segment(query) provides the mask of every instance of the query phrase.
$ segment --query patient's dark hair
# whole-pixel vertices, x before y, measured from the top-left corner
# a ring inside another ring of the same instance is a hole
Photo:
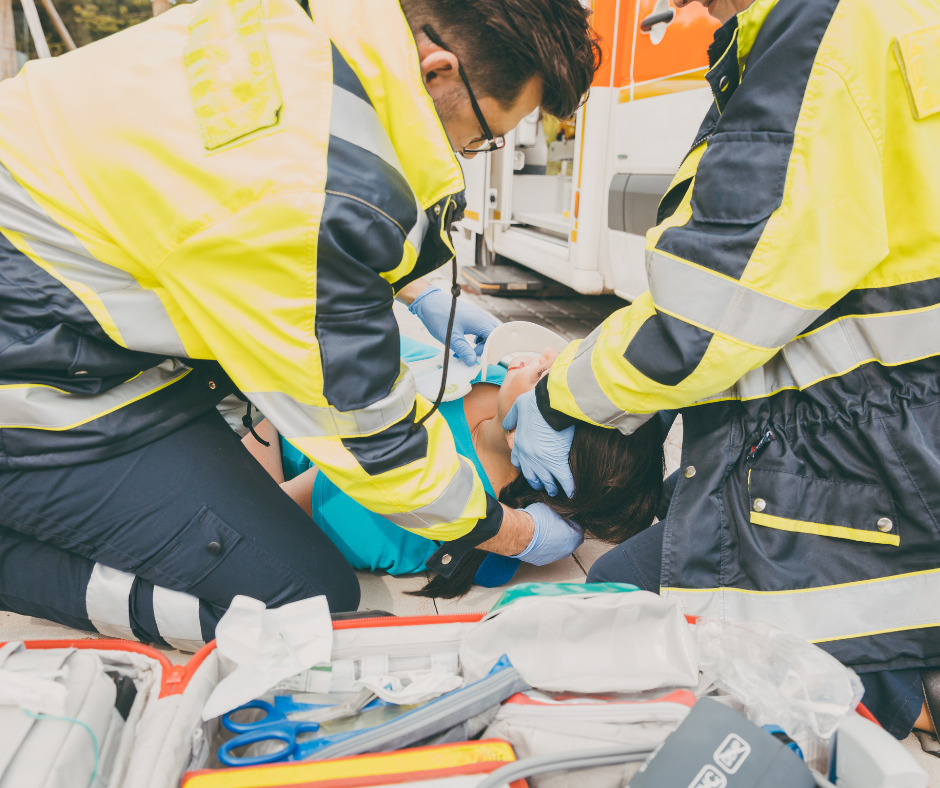
[[[663,448],[664,434],[661,420],[655,416],[631,435],[581,422],[576,425],[568,462],[577,488],[570,500],[561,489],[554,499],[543,490],[534,490],[521,474],[499,492],[499,501],[515,509],[539,502],[547,505],[562,518],[577,523],[586,533],[603,542],[619,544],[650,526],[663,498],[664,452]],[[453,598],[470,591],[474,575],[488,553],[475,549],[450,578],[435,576],[422,590],[412,593],[419,596]]]

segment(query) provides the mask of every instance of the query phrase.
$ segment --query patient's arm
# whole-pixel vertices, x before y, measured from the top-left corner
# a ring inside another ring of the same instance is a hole
[[[255,426],[255,432],[271,445],[265,446],[261,443],[250,433],[244,436],[242,443],[252,456],[261,464],[271,477],[280,484],[284,484],[284,476],[279,441],[279,434],[269,419],[265,419]]]
[[[255,432],[271,445],[265,446],[254,438],[249,432],[241,441],[249,452],[281,487],[308,515],[312,515],[312,490],[318,468],[313,467],[289,481],[285,481],[279,441],[279,434],[271,422],[266,419],[255,426]]]

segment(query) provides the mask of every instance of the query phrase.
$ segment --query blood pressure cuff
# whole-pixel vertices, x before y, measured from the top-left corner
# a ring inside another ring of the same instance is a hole
[[[690,788],[813,788],[815,781],[811,773],[800,757],[779,740],[754,725],[737,712],[710,698],[701,698],[678,728],[630,783],[631,788],[674,788],[681,785]]]

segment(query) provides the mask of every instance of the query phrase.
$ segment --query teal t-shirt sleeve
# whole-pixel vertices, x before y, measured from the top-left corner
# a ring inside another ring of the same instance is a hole
[[[313,462],[300,451],[282,437],[279,437],[282,465],[285,481],[288,481],[298,476],[313,467]]]
[[[393,575],[414,573],[425,570],[425,563],[438,548],[438,543],[419,536],[399,527],[383,517],[368,510],[345,494],[322,473],[317,474],[312,493],[312,508],[314,521],[340,550],[354,569],[373,570],[384,570]]]

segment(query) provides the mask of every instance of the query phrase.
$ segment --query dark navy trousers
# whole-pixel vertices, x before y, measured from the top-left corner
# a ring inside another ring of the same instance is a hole
[[[253,597],[272,607],[318,595],[325,595],[333,612],[356,610],[359,602],[359,582],[344,556],[250,455],[221,416],[214,410],[165,437],[125,455],[79,466],[0,472],[0,609],[47,619],[72,627],[193,650],[213,637],[216,623],[237,593]]]
[[[865,688],[863,703],[895,738],[903,739],[909,735],[922,708],[924,697],[919,668],[859,674]],[[664,522],[658,522],[620,545],[615,547],[596,561],[588,574],[587,582],[617,582],[633,584],[647,591],[659,593],[661,571]],[[667,495],[675,488],[676,474],[667,480]]]

